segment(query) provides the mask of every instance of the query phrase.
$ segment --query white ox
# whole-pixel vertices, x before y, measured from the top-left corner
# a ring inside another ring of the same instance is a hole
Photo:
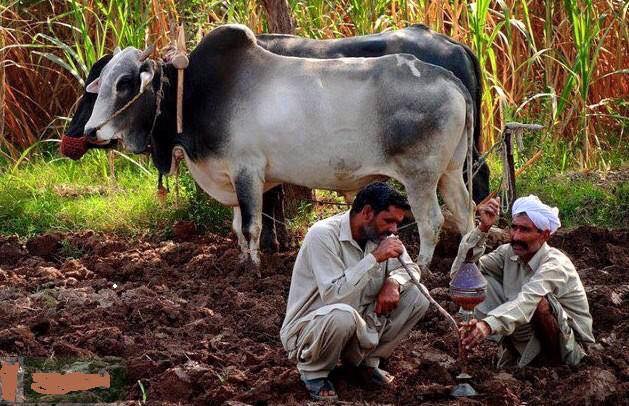
[[[103,143],[118,137],[131,152],[142,152],[150,145],[154,162],[162,174],[170,172],[174,166],[173,154],[182,151],[193,178],[210,195],[222,203],[235,208],[234,225],[242,252],[259,265],[259,238],[261,229],[262,193],[280,183],[290,183],[315,188],[354,192],[374,180],[389,176],[404,184],[419,231],[421,244],[418,262],[425,265],[430,262],[443,220],[436,194],[437,186],[461,233],[467,232],[473,224],[468,212],[471,202],[462,179],[462,169],[472,137],[473,126],[472,101],[467,90],[453,74],[442,68],[422,62],[410,55],[398,54],[375,58],[347,58],[324,60],[279,56],[257,46],[255,35],[242,25],[226,25],[211,31],[191,53],[184,84],[184,132],[177,136],[175,128],[176,73],[174,68],[145,58],[138,49],[128,48],[116,54],[87,90],[99,93],[92,113],[84,131],[93,142]]]

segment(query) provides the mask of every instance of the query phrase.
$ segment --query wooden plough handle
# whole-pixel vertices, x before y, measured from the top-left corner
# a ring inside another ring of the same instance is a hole
[[[542,150],[538,150],[532,157],[519,168],[515,172],[515,176],[516,178],[526,170],[542,156],[543,152]],[[496,196],[500,190],[500,185],[497,189],[489,193],[489,195],[484,198],[478,205],[484,204],[489,200],[496,197]]]

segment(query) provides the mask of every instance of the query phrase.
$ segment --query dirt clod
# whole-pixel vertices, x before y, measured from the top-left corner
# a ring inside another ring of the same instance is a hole
[[[61,247],[61,242],[62,236],[58,233],[53,233],[51,234],[45,234],[34,237],[26,242],[26,246],[30,254],[35,256],[39,256],[43,258],[50,259],[54,256]]]

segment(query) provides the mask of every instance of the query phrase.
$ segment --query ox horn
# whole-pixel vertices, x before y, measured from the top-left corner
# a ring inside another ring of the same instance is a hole
[[[141,52],[139,56],[139,60],[140,62],[144,62],[153,52],[155,49],[155,44],[150,44],[145,50]]]

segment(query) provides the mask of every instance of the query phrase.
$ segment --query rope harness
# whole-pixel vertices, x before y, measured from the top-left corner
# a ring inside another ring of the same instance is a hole
[[[146,90],[147,86],[140,90],[136,96],[135,96],[129,101],[119,109],[116,111],[109,117],[103,121],[98,125],[94,127],[95,131],[99,130],[105,125],[119,115],[125,111],[139,99],[143,95]]]
[[[147,88],[151,87],[153,86],[147,85],[140,89],[137,95],[136,95],[124,105],[116,111],[109,117],[98,125],[94,127],[95,131],[99,130],[105,125],[116,117],[124,112],[130,107],[145,93]],[[163,70],[161,64],[156,62],[152,60],[148,60],[155,66],[159,67],[160,81],[160,87],[156,95],[156,108],[155,115],[149,136],[152,135],[156,120],[158,115],[161,113],[160,108],[161,100],[163,96],[163,83],[167,80],[163,74]]]
[[[151,129],[148,136],[152,137],[158,116],[161,115],[161,102],[164,96],[164,92],[163,89],[164,83],[169,82],[167,77],[165,75],[163,67],[163,63],[151,61],[159,67],[160,82],[160,86],[156,94],[156,105],[155,112],[152,124]]]
[[[70,137],[63,134],[60,148],[62,154],[71,158],[77,160],[87,151],[89,142],[86,136],[80,137]],[[156,102],[155,111],[151,128],[148,137],[152,137],[158,116],[161,114],[161,102],[164,96],[163,89],[164,83],[169,81],[164,74],[163,63],[150,60],[155,69],[155,73],[160,75],[160,85],[156,95]],[[128,109],[146,92],[147,88],[152,87],[150,84],[141,88],[139,92],[119,109],[115,111],[112,115],[94,127],[94,131],[98,131],[105,125]]]

